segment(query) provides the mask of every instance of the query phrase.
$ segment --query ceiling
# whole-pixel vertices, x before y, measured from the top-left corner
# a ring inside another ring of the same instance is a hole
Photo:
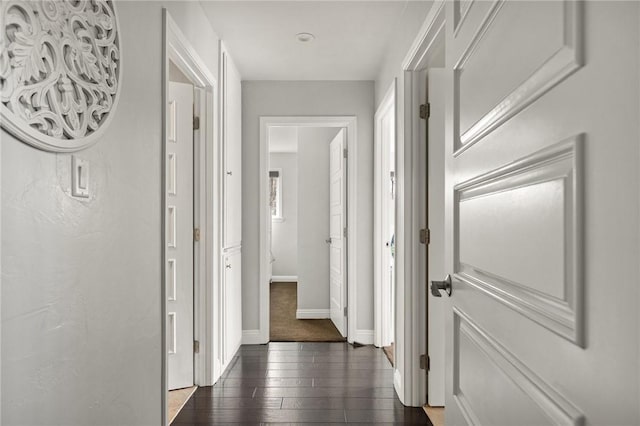
[[[396,32],[403,30],[407,22],[415,23],[419,14],[421,23],[432,4],[431,1],[242,1],[214,1],[200,0],[204,10],[214,29],[226,45],[244,80],[375,80]],[[295,35],[302,32],[315,34],[315,40],[305,43],[298,41]]]

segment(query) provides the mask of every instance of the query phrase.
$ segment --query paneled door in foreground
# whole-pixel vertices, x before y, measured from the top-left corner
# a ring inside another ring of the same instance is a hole
[[[639,7],[637,2],[499,1],[453,1],[447,3],[447,68],[452,71],[447,91],[445,266],[452,277],[452,294],[448,299],[446,338],[447,380],[446,423],[450,425],[638,424],[638,338],[638,232],[639,162],[638,105]]]

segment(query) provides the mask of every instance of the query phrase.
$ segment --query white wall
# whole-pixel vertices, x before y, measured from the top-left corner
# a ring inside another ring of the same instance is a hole
[[[122,48],[123,72],[121,98],[110,127],[97,145],[77,154],[89,162],[91,169],[91,198],[85,202],[70,197],[71,155],[57,155],[35,150],[1,130],[2,168],[2,425],[159,425],[161,421],[161,294],[161,227],[162,33],[162,2],[139,2],[116,2]],[[213,73],[217,75],[217,37],[206,19],[198,2],[167,3],[173,17]]]
[[[386,51],[375,81],[375,106],[379,106],[385,94],[389,88],[394,78],[399,78],[402,73],[402,63],[412,43],[425,19],[432,4],[430,1],[410,1],[406,3],[406,8],[401,19],[403,24],[396,26],[396,30]],[[399,86],[398,95],[402,96],[402,88]]]
[[[281,168],[282,200],[282,209],[283,220],[272,222],[271,250],[275,260],[272,266],[272,276],[298,276],[298,252],[297,248],[298,236],[298,162],[297,153],[270,153],[270,168]]]
[[[329,246],[325,241],[329,236],[329,187],[329,143],[341,129],[335,128],[300,128],[298,132],[298,160],[299,164],[298,175],[298,241],[297,248],[299,253],[297,294],[298,300],[298,309],[330,309],[329,294]]]
[[[243,86],[243,292],[243,330],[259,329],[259,210],[258,206],[259,188],[259,116],[297,116],[356,115],[358,120],[357,197],[357,207],[360,220],[356,223],[358,236],[356,253],[349,254],[356,257],[357,272],[359,279],[357,290],[358,294],[356,328],[364,330],[373,330],[372,244],[373,156],[373,81],[244,81]]]
[[[176,82],[188,84],[192,84],[192,83],[189,79],[173,62],[174,61],[170,61],[169,64],[169,81],[174,82]]]

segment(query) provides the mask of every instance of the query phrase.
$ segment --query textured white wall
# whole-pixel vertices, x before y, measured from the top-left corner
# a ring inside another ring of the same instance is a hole
[[[298,177],[298,241],[297,248],[299,253],[298,268],[298,284],[297,289],[298,309],[330,309],[329,290],[329,246],[325,241],[329,236],[329,178],[329,144],[336,135],[340,129],[334,128],[300,128],[298,134],[298,160],[299,164]]]
[[[402,74],[402,63],[412,43],[425,19],[428,12],[431,7],[433,2],[427,1],[408,1],[402,19],[403,25],[398,26],[393,36],[392,40],[389,44],[375,81],[375,104],[377,108],[390,86],[394,78],[399,78]],[[403,92],[399,87],[398,95],[402,96]]]
[[[357,207],[359,219],[356,224],[358,236],[356,253],[349,254],[356,257],[356,264],[359,280],[357,284],[358,295],[356,328],[366,330],[373,330],[372,240],[373,166],[373,81],[244,81],[243,86],[243,294],[243,330],[259,329],[259,211],[258,207],[259,185],[259,116],[314,116],[357,115],[358,146]]]
[[[297,247],[298,233],[298,159],[296,153],[270,153],[270,168],[281,168],[283,222],[272,222],[272,252],[275,259],[272,265],[272,276],[298,276],[298,251]]]
[[[71,156],[47,153],[33,149],[0,130],[2,166],[2,425],[159,425],[161,421],[161,272],[161,186],[162,2],[117,2],[123,62],[122,90],[119,105],[110,127],[96,146],[76,154],[89,162],[91,169],[91,199],[83,201],[70,197]],[[197,2],[166,3],[172,15],[213,73],[217,74],[217,38]]]

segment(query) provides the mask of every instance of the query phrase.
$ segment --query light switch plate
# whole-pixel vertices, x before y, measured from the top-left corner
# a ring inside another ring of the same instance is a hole
[[[89,183],[90,170],[88,161],[80,159],[74,155],[72,158],[72,195],[76,197],[87,198],[90,196]]]

